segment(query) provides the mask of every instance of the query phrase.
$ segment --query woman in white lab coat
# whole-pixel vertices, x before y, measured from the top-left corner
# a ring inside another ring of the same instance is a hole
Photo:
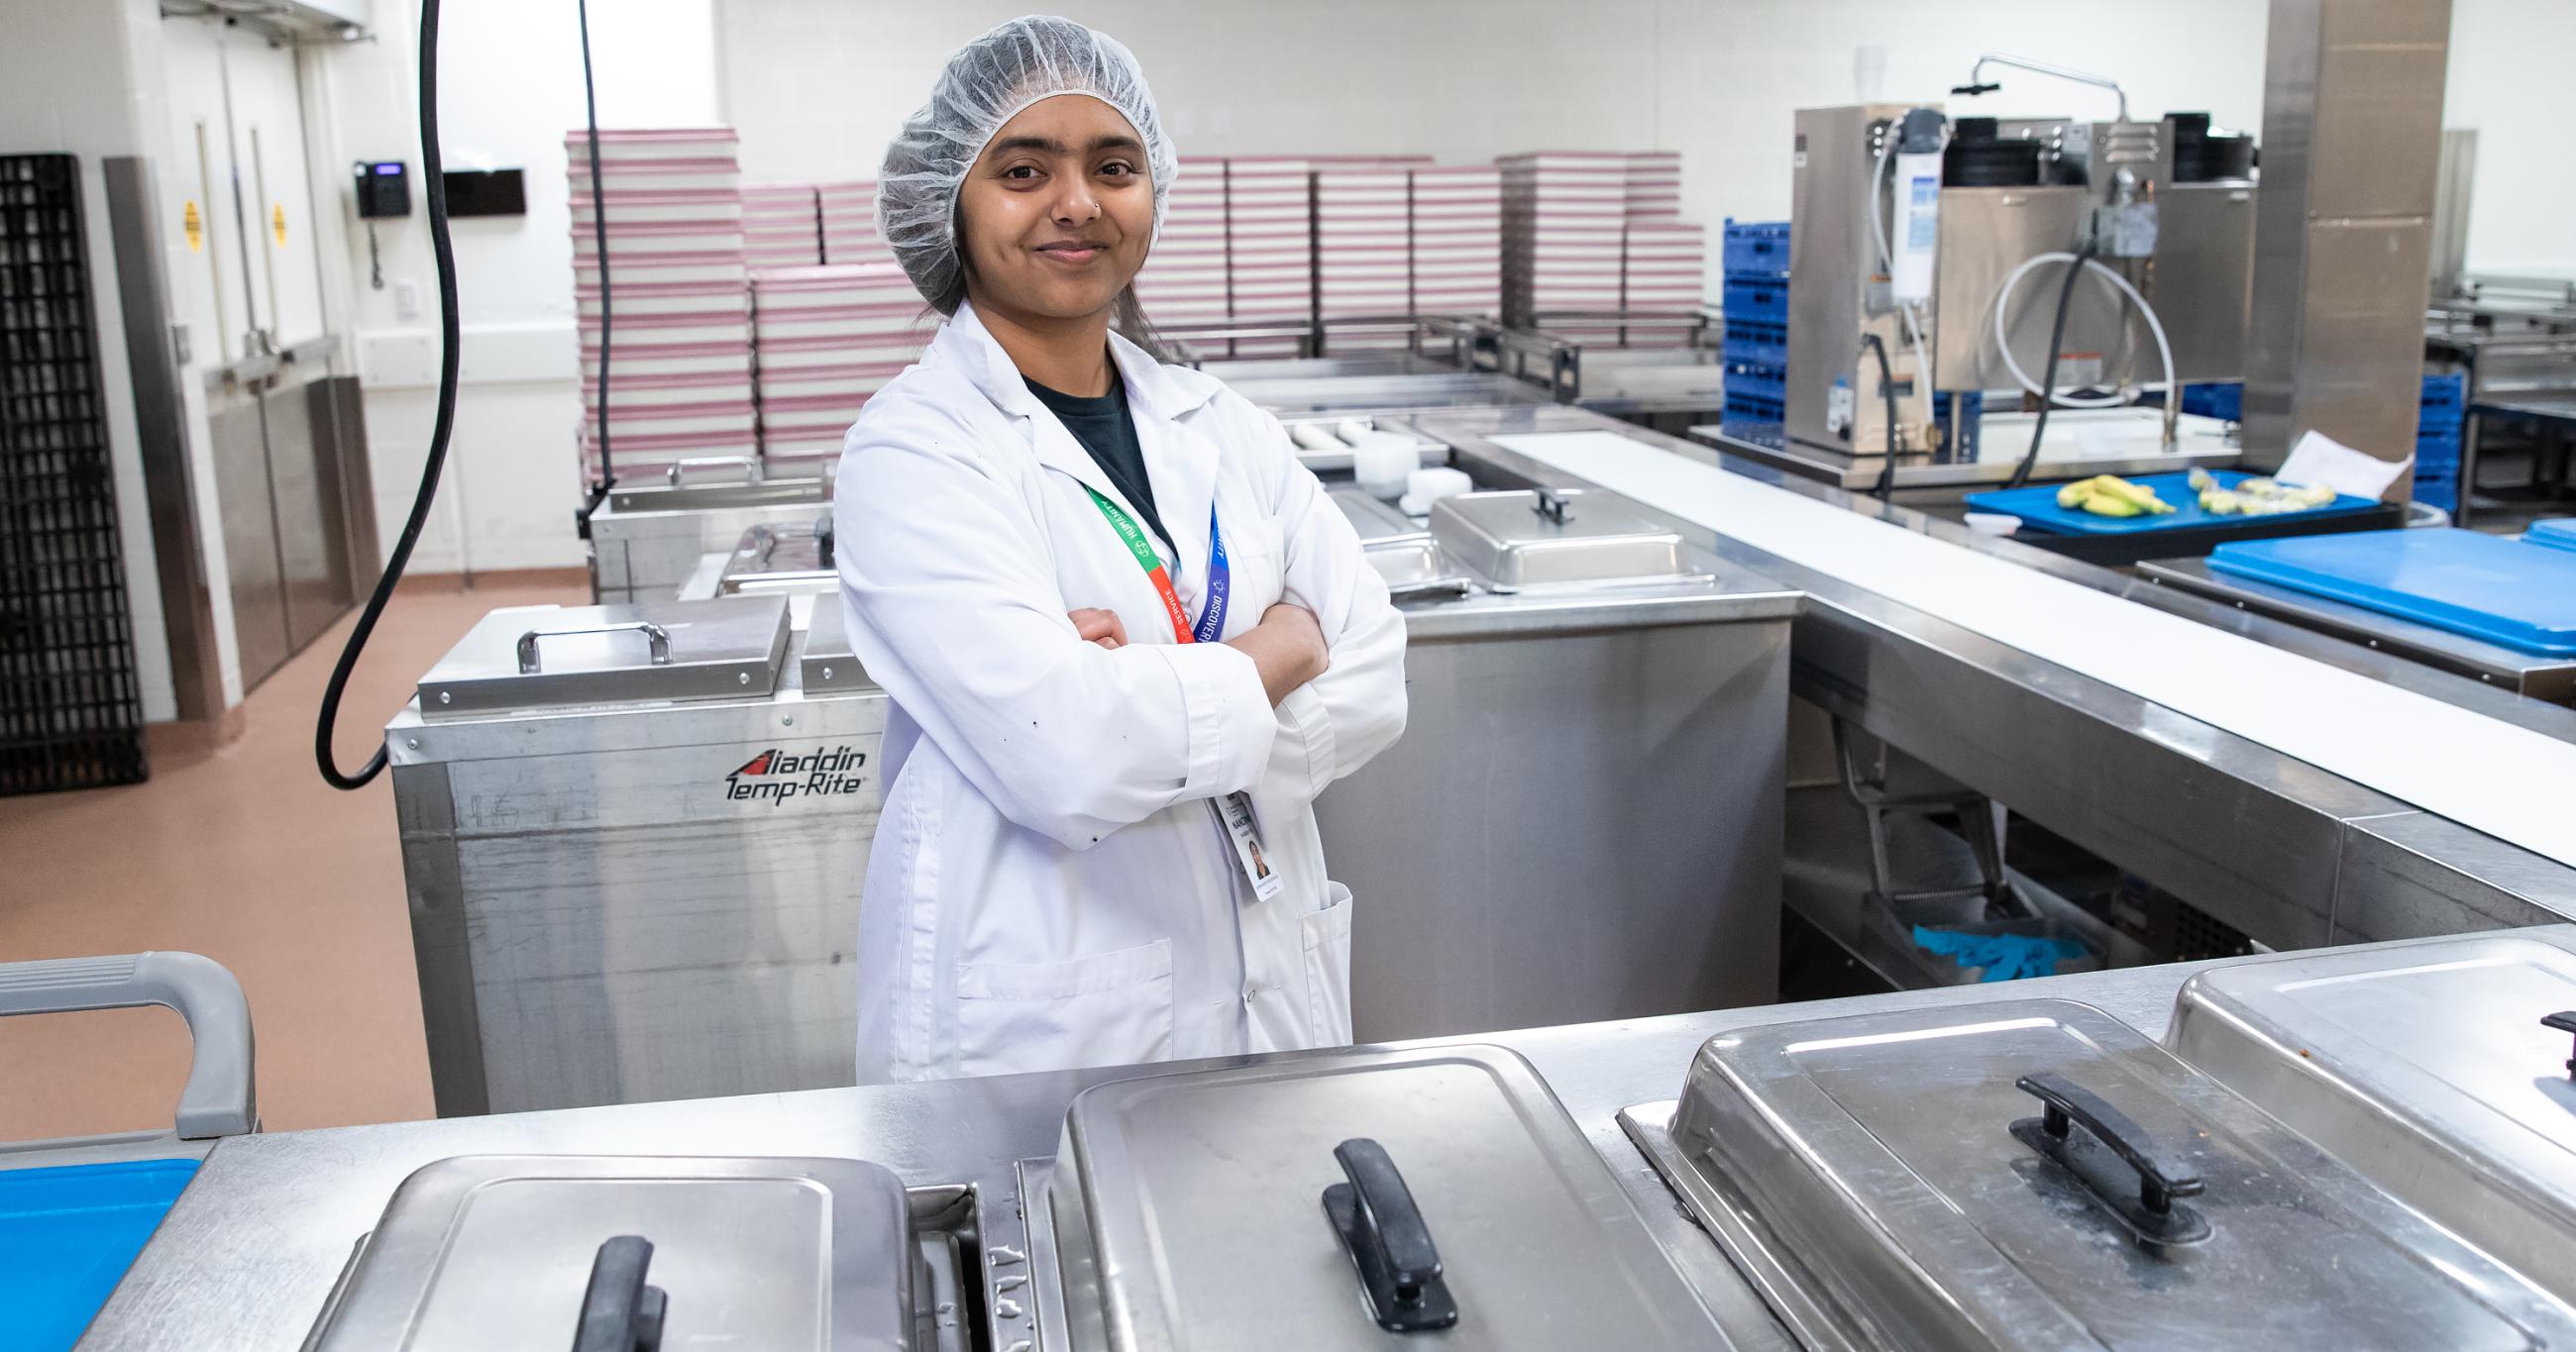
[[[1348,525],[1272,419],[1210,376],[1163,364],[1110,329],[1113,313],[1135,317],[1130,282],[1150,247],[1176,165],[1134,58],[1118,43],[1063,19],[1019,19],[961,49],[887,154],[877,212],[888,241],[932,306],[949,316],[922,360],[873,397],[848,435],[834,496],[838,567],[854,647],[893,703],[880,764],[887,790],[865,884],[858,953],[860,1082],[1001,1073],[1332,1045],[1349,1041],[1350,895],[1328,879],[1311,801],[1396,739],[1405,723],[1402,620]]]

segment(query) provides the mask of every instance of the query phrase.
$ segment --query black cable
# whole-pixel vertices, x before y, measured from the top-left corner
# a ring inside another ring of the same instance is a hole
[[[371,288],[378,291],[385,289],[381,266],[377,227],[375,221],[370,219],[367,224],[367,233],[369,249]]]
[[[361,788],[380,775],[388,762],[382,745],[355,775],[343,774],[336,765],[332,744],[338,710],[353,669],[406,568],[432,506],[452,436],[461,344],[455,263],[449,231],[437,117],[437,38],[441,0],[421,0],[418,64],[418,111],[429,225],[439,291],[442,344],[440,376],[431,439],[413,503],[383,573],[363,609],[334,668],[322,698],[315,737],[315,759],[326,782],[343,791]]]
[[[2019,488],[2026,484],[2036,464],[2050,413],[2055,401],[2055,384],[2063,338],[2075,284],[2096,252],[2096,239],[2089,233],[2069,267],[2058,298],[2041,389],[2041,404],[2034,426],[2031,444],[2007,483],[2007,488]]]
[[[1873,492],[1883,503],[1891,497],[1900,445],[1897,400],[1894,389],[1891,366],[1884,342],[1876,332],[1862,334],[1861,342],[1875,354],[1881,380],[1881,392],[1885,407],[1886,433],[1885,461]]]
[[[592,60],[585,0],[577,0],[577,16],[584,81],[590,195],[593,214],[593,238],[598,279],[600,340],[594,432],[599,454],[603,489],[614,485],[612,464],[608,415],[611,342],[611,301],[609,281],[609,254],[605,228],[604,196]]]

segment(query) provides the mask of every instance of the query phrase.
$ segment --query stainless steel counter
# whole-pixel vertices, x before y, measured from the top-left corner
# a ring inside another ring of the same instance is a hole
[[[2576,871],[2136,696],[1671,515],[1657,514],[1720,559],[1804,591],[1809,601],[1791,634],[1794,691],[2093,852],[2166,888],[2267,945],[2296,948],[2541,923],[2576,916]],[[1424,432],[1452,443],[1483,479],[1566,487],[1581,481],[1496,445],[1493,436],[1605,429],[1806,496],[2212,626],[2558,738],[2576,741],[2576,713],[2116,571],[2073,561],[1900,506],[1891,506],[1709,447],[1567,408],[1460,410],[1414,419]],[[2406,736],[2405,729],[2361,729],[2361,735]]]
[[[433,1160],[477,1152],[850,1156],[886,1164],[914,1188],[966,1183],[978,1190],[989,1297],[981,1305],[993,1315],[992,1348],[1062,1346],[1034,1326],[1029,1289],[1008,1300],[988,1286],[996,1272],[1015,1278],[1030,1246],[1018,1213],[1016,1162],[1053,1155],[1066,1105],[1080,1088],[1131,1072],[1095,1071],[560,1111],[234,1138],[220,1143],[79,1346],[83,1349],[288,1351],[300,1345],[356,1242],[406,1175]],[[1694,1051],[1711,1035],[1758,1024],[1860,1012],[1976,1003],[1997,998],[1996,988],[1969,987],[1449,1039],[1503,1044],[1530,1058],[1615,1173],[1740,1349],[1787,1352],[1796,1344],[1711,1241],[1689,1221],[1615,1121],[1620,1108],[1677,1094]],[[2011,983],[2012,997],[2054,995],[2086,1001],[2156,1037],[2163,1036],[2174,996],[2198,963]]]

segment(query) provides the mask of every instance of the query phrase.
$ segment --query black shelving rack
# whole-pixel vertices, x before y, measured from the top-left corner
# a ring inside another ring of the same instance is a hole
[[[78,165],[73,155],[0,155],[0,796],[130,783],[146,778],[142,710],[119,537]]]

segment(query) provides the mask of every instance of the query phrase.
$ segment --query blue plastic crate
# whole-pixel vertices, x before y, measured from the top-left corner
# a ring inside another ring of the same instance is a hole
[[[2182,392],[2181,411],[2193,415],[2218,418],[2228,421],[2241,421],[2242,385],[2234,383],[2187,384]]]
[[[73,1346],[200,1166],[195,1159],[180,1159],[0,1170],[0,1344],[17,1352],[53,1352]]]
[[[1742,321],[1786,326],[1789,316],[1789,292],[1785,282],[1772,280],[1748,280],[1729,277],[1723,283],[1724,313],[1729,324]]]
[[[1950,429],[1953,395],[1939,395],[1934,402],[1936,428],[1943,429],[1944,442],[1951,447],[1956,456],[1974,458],[1981,445],[1982,392],[1969,392],[1955,396],[1958,402],[1961,426],[1954,431]]]
[[[2456,471],[2447,474],[2435,475],[2418,475],[2413,482],[2412,495],[2413,500],[2456,513],[2458,506],[2458,488]]]
[[[1721,354],[1730,363],[1741,362],[1785,367],[1787,351],[1787,330],[1785,326],[1738,319],[1730,315],[1725,324],[1721,342]]]
[[[1765,425],[1779,424],[1784,420],[1786,402],[1782,399],[1740,392],[1730,386],[1725,392],[1722,410],[1722,422],[1738,422]]]
[[[2465,381],[2463,375],[2456,373],[2423,376],[2421,407],[2428,411],[2438,408],[2458,408],[2464,404]]]
[[[1788,276],[1790,226],[1788,222],[1739,222],[1728,218],[1723,227],[1722,264],[1726,278],[1750,280],[1782,280]]]
[[[2418,472],[2437,466],[2457,467],[2462,447],[2459,433],[2454,430],[2447,433],[2428,433],[2419,435],[2415,451]]]

